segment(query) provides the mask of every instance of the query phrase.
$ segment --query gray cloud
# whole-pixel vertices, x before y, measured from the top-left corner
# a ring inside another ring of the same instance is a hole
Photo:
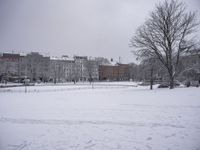
[[[128,46],[129,40],[134,33],[137,27],[144,22],[148,15],[153,9],[158,0],[153,0],[149,1],[143,0],[70,0],[61,0],[57,1],[53,0],[20,0],[16,1],[8,0],[0,0],[0,52],[7,51],[23,52],[38,51],[42,53],[48,53],[52,55],[60,56],[61,54],[74,55],[72,54],[92,56],[101,56],[118,59],[120,55],[123,62],[131,62],[134,58],[130,52],[131,50]],[[190,10],[199,10],[198,0],[185,0]]]

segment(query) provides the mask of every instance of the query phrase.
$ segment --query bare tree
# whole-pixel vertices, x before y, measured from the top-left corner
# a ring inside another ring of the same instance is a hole
[[[196,18],[196,13],[190,12],[186,13],[186,8],[184,3],[174,0],[168,1],[166,0],[162,3],[156,5],[155,9],[150,15],[149,19],[136,31],[136,35],[131,39],[131,46],[136,48],[135,54],[140,58],[148,58],[155,57],[159,59],[159,60],[166,69],[168,73],[170,84],[170,89],[174,88],[174,80],[181,55],[188,51],[192,49],[192,48],[196,43],[195,36],[191,36],[197,28],[196,28],[198,24]]]
[[[156,66],[156,64],[159,64],[155,61],[157,61],[156,58],[150,58],[143,61],[143,63],[147,65],[149,67],[150,75],[149,79],[150,81],[150,89],[152,90],[153,89],[154,79],[154,74]]]
[[[85,63],[87,64],[85,65],[88,77],[88,79],[91,85],[91,82],[97,78],[96,73],[96,72],[98,69],[98,62],[94,60],[89,60]]]

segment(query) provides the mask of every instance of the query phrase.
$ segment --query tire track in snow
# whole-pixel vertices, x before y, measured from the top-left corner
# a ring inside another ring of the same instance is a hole
[[[93,121],[87,120],[46,120],[28,119],[18,119],[2,117],[0,119],[0,123],[7,123],[24,124],[33,124],[31,125],[38,124],[55,125],[79,125],[83,124],[100,125],[112,125],[129,126],[146,127],[163,127],[180,128],[185,128],[184,126],[180,125],[171,124],[165,123],[156,123],[136,122],[118,121],[109,121],[91,120]]]
[[[29,143],[26,141],[23,142],[23,143],[19,145],[14,145],[10,144],[7,146],[12,147],[12,150],[21,150],[25,148],[30,145],[32,144],[30,143]]]

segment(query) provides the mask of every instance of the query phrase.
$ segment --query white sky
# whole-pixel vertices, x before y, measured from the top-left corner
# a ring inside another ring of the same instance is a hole
[[[37,51],[47,55],[56,56],[66,55],[73,56],[74,54],[78,55],[95,56],[102,56],[109,59],[112,58],[117,59],[121,56],[121,61],[125,63],[134,61],[134,56],[130,51],[134,49],[129,48],[129,40],[134,34],[137,27],[143,23],[148,16],[149,12],[153,10],[155,5],[160,0],[16,0],[0,0],[0,52],[22,52],[27,53],[33,51]],[[197,11],[200,7],[200,0],[181,0],[187,3],[188,9]]]

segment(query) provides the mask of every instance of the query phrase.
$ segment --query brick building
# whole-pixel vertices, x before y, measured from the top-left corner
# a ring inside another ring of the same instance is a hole
[[[1,68],[0,72],[1,70],[1,74],[5,74],[10,76],[11,75],[15,75],[15,76],[19,75],[19,65],[20,55],[18,54],[7,53],[3,53],[1,57],[0,58],[1,62],[0,66],[1,65],[0,69]]]
[[[7,53],[3,53],[0,57],[0,80],[15,81],[25,77],[27,74],[27,62],[26,57],[19,54]]]
[[[107,65],[100,65],[99,68],[99,80],[103,80],[116,81],[125,81],[129,80],[129,65],[127,64],[121,64],[117,63],[117,64],[113,66]]]

